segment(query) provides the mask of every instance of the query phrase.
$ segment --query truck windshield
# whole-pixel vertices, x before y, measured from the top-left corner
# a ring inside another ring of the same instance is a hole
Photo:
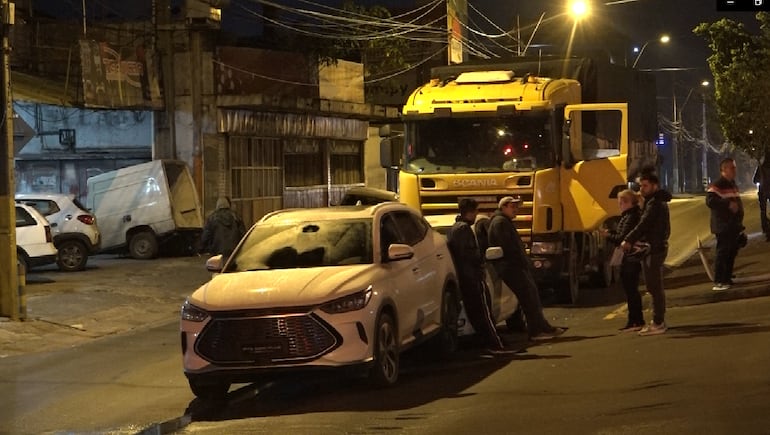
[[[461,117],[408,120],[406,126],[404,171],[424,174],[448,172],[458,173],[528,171],[553,167],[555,158],[549,125],[549,111],[541,110],[529,112],[521,112],[513,116],[499,117]]]

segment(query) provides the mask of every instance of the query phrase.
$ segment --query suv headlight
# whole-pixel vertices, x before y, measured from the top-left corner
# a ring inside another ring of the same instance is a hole
[[[366,289],[358,292],[326,303],[320,306],[321,310],[329,314],[337,314],[360,310],[364,308],[370,301],[372,294],[372,289],[371,286]]]
[[[188,301],[185,301],[182,306],[181,311],[181,319],[196,322],[201,322],[205,320],[209,317],[208,313],[200,308],[192,304]]]
[[[538,255],[552,255],[560,253],[562,249],[562,245],[561,242],[532,242],[530,250],[531,254]]]

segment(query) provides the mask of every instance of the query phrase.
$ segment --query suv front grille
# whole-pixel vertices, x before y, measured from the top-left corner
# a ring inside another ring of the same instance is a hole
[[[223,365],[234,364],[253,364],[265,366],[306,362],[314,359],[337,348],[341,343],[341,339],[328,324],[313,314],[288,314],[284,315],[249,318],[236,318],[214,317],[204,329],[196,342],[196,352],[210,362]]]

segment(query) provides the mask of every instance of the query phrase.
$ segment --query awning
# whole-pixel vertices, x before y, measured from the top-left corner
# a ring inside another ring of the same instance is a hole
[[[65,93],[65,85],[64,81],[60,81],[42,78],[23,73],[12,71],[11,76],[12,100],[25,101],[44,104],[66,106],[75,106],[78,102],[77,93],[78,83],[75,77],[71,77]]]

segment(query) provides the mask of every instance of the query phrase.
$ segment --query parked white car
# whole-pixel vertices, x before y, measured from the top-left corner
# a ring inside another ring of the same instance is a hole
[[[455,272],[445,240],[414,210],[399,203],[383,203],[379,205],[278,211],[267,215],[252,227],[230,258],[213,257],[206,263],[210,271],[223,271],[194,292],[184,303],[181,313],[181,333],[184,371],[194,394],[202,398],[215,398],[225,395],[231,383],[249,382],[277,370],[370,365],[369,375],[376,384],[389,385],[397,381],[399,369],[399,354],[406,349],[434,338],[440,350],[450,352],[456,348],[459,298]]]
[[[18,262],[23,265],[25,270],[35,267],[53,263],[56,261],[57,251],[52,241],[52,235],[50,226],[44,217],[32,207],[17,203],[15,206],[16,222],[16,242]]]
[[[89,256],[94,254],[100,249],[101,237],[95,216],[86,210],[84,206],[75,198],[71,195],[47,193],[20,193],[15,196],[16,201],[32,207],[40,212],[50,224],[53,235],[53,242],[58,251],[57,264],[61,271],[76,271],[85,269]]]

